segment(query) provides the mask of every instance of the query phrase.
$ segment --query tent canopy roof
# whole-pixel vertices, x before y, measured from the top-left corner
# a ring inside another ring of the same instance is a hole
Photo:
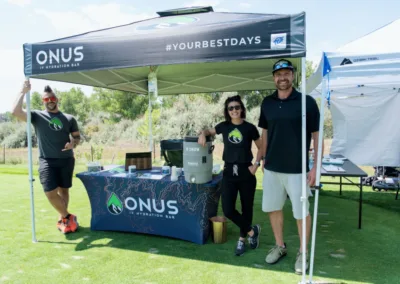
[[[331,69],[329,73],[331,95],[339,94],[343,95],[348,90],[353,90],[358,87],[357,94],[377,94],[377,88],[383,90],[388,89],[399,88],[400,82],[400,42],[397,37],[393,37],[400,29],[400,19],[399,19],[375,31],[353,41],[340,48],[335,52],[327,52],[323,54],[319,65],[316,71],[307,81],[307,93],[315,95],[319,94],[321,90],[321,83],[325,73],[324,70]]]
[[[25,75],[34,78],[109,88],[138,93],[146,93],[149,72],[156,72],[158,80],[158,94],[169,94],[270,89],[274,88],[271,71],[273,63],[280,58],[290,59],[300,72],[301,58],[305,56],[305,13],[293,15],[231,13],[215,13],[211,7],[193,7],[159,12],[160,17],[111,28],[86,33],[69,37],[36,44],[24,44],[24,65]]]

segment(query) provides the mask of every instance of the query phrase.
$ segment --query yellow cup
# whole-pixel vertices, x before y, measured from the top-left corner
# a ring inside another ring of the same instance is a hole
[[[227,240],[227,219],[224,217],[220,216],[216,216],[209,219],[212,223],[213,237],[213,242],[217,244],[221,244],[226,242]]]

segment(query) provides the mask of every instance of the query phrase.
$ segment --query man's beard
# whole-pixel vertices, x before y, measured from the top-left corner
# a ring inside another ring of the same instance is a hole
[[[281,91],[289,90],[292,86],[289,82],[288,80],[281,80],[283,81],[278,81],[278,83],[276,85],[277,89]],[[281,83],[286,83],[282,85],[281,84]]]
[[[46,107],[47,110],[54,111],[57,107],[58,106],[54,103],[52,104],[47,104]]]

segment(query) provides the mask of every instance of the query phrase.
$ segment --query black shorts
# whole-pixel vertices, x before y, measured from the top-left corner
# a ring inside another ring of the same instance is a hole
[[[75,160],[72,156],[71,158],[60,159],[54,158],[39,158],[39,169],[40,181],[42,185],[45,192],[52,191],[58,187],[67,188],[72,188],[72,178],[75,164]]]

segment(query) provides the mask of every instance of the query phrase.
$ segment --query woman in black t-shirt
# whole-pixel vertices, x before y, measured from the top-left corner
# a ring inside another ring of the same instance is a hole
[[[222,186],[222,204],[224,215],[240,228],[240,236],[235,251],[236,256],[242,255],[245,251],[245,239],[247,235],[251,249],[257,248],[259,244],[259,236],[261,229],[259,225],[252,226],[253,208],[254,198],[256,186],[256,179],[255,174],[261,162],[257,160],[254,165],[252,164],[253,156],[251,150],[253,140],[259,149],[261,145],[260,136],[256,126],[244,120],[246,117],[246,110],[240,96],[229,97],[225,102],[224,107],[225,121],[218,124],[214,128],[202,131],[197,142],[204,146],[206,142],[206,136],[219,134],[223,135],[224,150],[223,155],[223,159],[225,163],[224,168]],[[240,193],[240,197],[242,208],[242,212],[240,215],[235,206],[238,193]]]

